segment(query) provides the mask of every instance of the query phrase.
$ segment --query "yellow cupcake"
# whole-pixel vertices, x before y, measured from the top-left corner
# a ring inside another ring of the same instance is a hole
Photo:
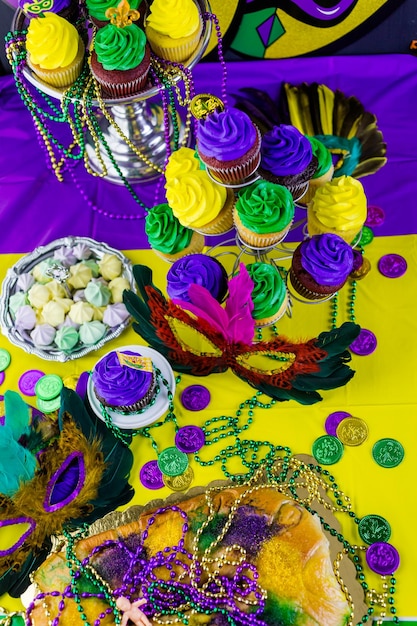
[[[30,20],[26,39],[27,63],[36,75],[44,82],[55,87],[62,88],[68,87],[75,82],[81,72],[85,50],[84,45],[75,27],[57,14],[47,12],[44,17],[34,18]]]
[[[198,7],[193,0],[154,0],[150,9],[150,13],[145,22],[145,34],[154,53],[160,57],[167,60],[180,63],[188,60],[196,49],[199,42],[202,30],[202,21]]]
[[[177,178],[166,182],[166,194],[169,205],[174,215],[182,225],[205,234],[219,234],[225,232],[233,226],[232,211],[234,200],[233,192],[226,188],[213,182],[205,170],[195,170]]]
[[[355,178],[348,176],[341,176],[333,179],[317,189],[312,201],[307,206],[307,227],[309,236],[327,233],[336,234],[349,244],[353,241],[360,231],[366,219],[367,213],[367,201],[362,184]]]

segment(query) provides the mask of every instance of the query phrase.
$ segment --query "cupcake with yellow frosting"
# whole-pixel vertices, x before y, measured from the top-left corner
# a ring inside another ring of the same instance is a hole
[[[307,227],[309,236],[326,233],[332,233],[338,235],[348,243],[351,244],[360,231],[367,217],[367,199],[362,184],[355,178],[348,176],[341,176],[331,180],[317,190],[312,200],[307,206]]]
[[[205,170],[196,170],[174,179],[166,181],[166,196],[174,215],[182,225],[204,234],[211,235],[219,234],[229,231],[233,226],[233,216],[232,211],[234,204],[234,195],[232,191],[212,181]]]
[[[145,225],[145,231],[147,235],[149,243],[156,254],[167,261],[173,262],[185,255],[203,252],[205,241],[204,236],[200,233],[182,225],[174,215],[170,206],[166,203],[162,203],[151,208],[146,216]]]
[[[285,237],[289,230],[293,221],[295,209],[292,195],[286,187],[261,179],[240,190],[236,204],[233,210],[233,218],[240,239],[249,246],[260,249],[275,245]]]
[[[110,23],[97,31],[91,56],[91,72],[101,87],[104,96],[111,98],[122,98],[137,94],[145,88],[150,67],[150,49],[144,31],[132,22],[137,18],[138,12],[131,9],[127,0],[122,0],[117,7],[109,8],[106,13],[111,19]]]
[[[200,161],[197,156],[196,151],[190,148],[184,146],[172,152],[168,159],[165,171],[165,177],[167,181],[177,178],[191,171],[196,171],[203,168],[200,167]]]
[[[39,79],[48,84],[58,88],[66,88],[73,84],[80,74],[82,68],[85,48],[82,40],[76,28],[66,20],[54,13],[48,12],[42,17],[34,18],[30,21],[26,38],[27,62],[29,66]]]
[[[193,0],[154,0],[151,5],[149,14],[145,21],[145,33],[153,52],[160,57],[166,60],[181,63],[189,59],[198,46],[202,30],[202,21],[198,7]]]

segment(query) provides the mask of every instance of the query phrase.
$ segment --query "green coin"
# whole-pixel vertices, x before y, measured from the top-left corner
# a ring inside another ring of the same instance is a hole
[[[165,449],[159,454],[157,463],[159,468],[162,473],[168,476],[177,476],[183,473],[187,468],[189,463],[187,455],[174,446]]]
[[[10,364],[11,360],[11,356],[9,352],[6,349],[0,348],[0,372],[1,372],[7,369],[7,368]]]
[[[46,401],[51,400],[57,397],[60,393],[63,386],[63,382],[61,378],[57,375],[53,374],[47,374],[39,379],[35,387],[35,393],[38,398]]]
[[[367,226],[363,226],[359,242],[360,247],[361,246],[365,246],[371,243],[374,237],[374,234],[372,230],[368,227]]]
[[[47,414],[54,412],[60,409],[61,400],[60,399],[60,395],[54,398],[49,400],[44,400],[38,397],[36,399],[36,406],[42,413]]]
[[[361,539],[368,544],[372,544],[378,542],[388,542],[391,535],[391,528],[386,519],[378,515],[372,514],[363,517],[360,521],[358,528]]]
[[[328,435],[323,435],[315,440],[312,447],[313,455],[320,464],[329,465],[336,463],[342,457],[344,449],[343,445],[336,436]]]
[[[385,438],[377,441],[374,445],[372,451],[372,455],[377,464],[382,467],[391,468],[398,466],[402,461],[404,457],[404,448],[400,442],[391,438]]]

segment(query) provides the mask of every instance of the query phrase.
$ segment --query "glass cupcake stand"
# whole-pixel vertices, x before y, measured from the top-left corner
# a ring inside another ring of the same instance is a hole
[[[100,111],[99,101],[92,101],[101,131],[115,161],[123,176],[131,183],[148,182],[160,176],[166,160],[167,152],[167,136],[172,146],[174,125],[173,120],[175,116],[179,132],[179,143],[186,143],[188,138],[184,121],[176,112],[171,110],[165,113],[161,104],[162,96],[160,86],[152,85],[137,95],[121,99],[103,99],[107,115]],[[98,150],[90,133],[87,133],[86,148],[89,164],[93,172],[101,175],[104,163],[106,170],[105,179],[115,184],[125,184],[101,142]],[[185,71],[191,70],[201,59],[208,45],[212,29],[211,19],[203,19],[203,29],[199,44],[196,50],[184,66]],[[48,85],[36,77],[27,65],[24,71],[25,78],[41,92],[58,101],[63,101],[65,90]],[[15,12],[11,30],[21,32],[27,28],[28,19],[20,9]],[[195,0],[202,16],[212,13],[208,0]],[[182,76],[180,72],[171,80],[177,83],[181,82]],[[144,160],[138,155],[144,155]],[[109,116],[114,123],[110,123]]]

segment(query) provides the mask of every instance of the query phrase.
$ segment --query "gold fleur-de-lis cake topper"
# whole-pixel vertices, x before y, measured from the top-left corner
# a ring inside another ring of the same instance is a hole
[[[116,7],[111,7],[106,10],[105,14],[109,19],[112,24],[122,28],[128,25],[132,24],[133,21],[137,21],[140,17],[140,13],[135,9],[131,9],[128,0],[121,0]]]
[[[219,112],[224,110],[224,104],[220,98],[211,94],[199,94],[192,98],[190,105],[190,110],[193,116],[197,119],[205,119],[209,115],[215,111]]]

